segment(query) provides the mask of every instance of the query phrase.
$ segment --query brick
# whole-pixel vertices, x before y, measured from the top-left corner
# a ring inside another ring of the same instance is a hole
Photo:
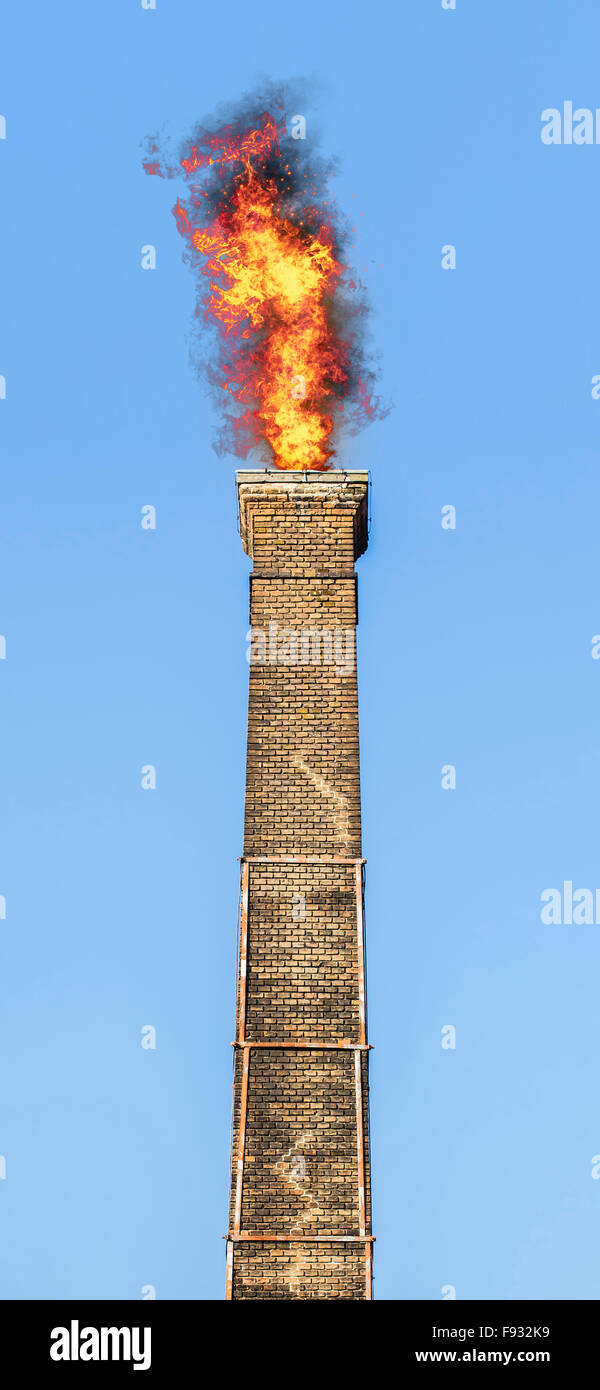
[[[236,1300],[362,1300],[371,1296],[368,1236],[371,1231],[368,1093],[368,1051],[349,1047],[366,1041],[360,986],[364,968],[360,938],[362,909],[361,828],[357,680],[354,636],[357,614],[355,561],[367,545],[367,475],[242,473],[237,477],[242,544],[254,562],[249,591],[252,632],[339,634],[336,660],[328,637],[303,648],[305,659],[286,664],[279,660],[250,664],[243,868],[248,890],[246,972],[239,970],[234,1061],[230,1235],[279,1236],[278,1242],[235,1239],[229,1243],[230,1297]],[[359,1149],[364,1173],[364,1207],[359,1200]],[[243,1142],[243,1167],[239,1171],[240,1131]],[[280,862],[311,857],[320,862]],[[359,1055],[358,1092],[355,1057]]]

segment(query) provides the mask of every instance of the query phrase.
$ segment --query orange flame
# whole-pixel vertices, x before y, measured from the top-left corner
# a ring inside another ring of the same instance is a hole
[[[194,184],[186,207],[178,199],[173,210],[180,231],[205,280],[200,300],[206,318],[217,324],[221,338],[220,358],[211,376],[234,404],[233,426],[238,436],[237,452],[243,453],[262,439],[268,444],[274,466],[286,470],[326,469],[334,452],[332,437],[334,417],[343,397],[352,391],[364,413],[369,403],[364,383],[351,381],[350,344],[344,341],[335,325],[332,310],[344,271],[336,253],[334,231],[324,209],[307,206],[311,194],[304,188],[304,209],[299,213],[292,169],[281,150],[280,140],[286,129],[267,112],[255,127],[241,132],[229,126],[216,133],[202,133],[180,164],[189,179],[211,165],[212,197]],[[155,160],[145,166],[149,173],[161,172]]]

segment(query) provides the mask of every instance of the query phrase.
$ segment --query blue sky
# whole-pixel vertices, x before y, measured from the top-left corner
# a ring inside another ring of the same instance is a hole
[[[318,11],[265,1],[216,9],[185,1],[35,4],[5,18],[0,98],[3,205],[0,433],[2,437],[0,628],[1,889],[7,912],[0,924],[0,1151],[7,1163],[0,1189],[0,1297],[137,1299],[150,1283],[160,1299],[223,1298],[238,859],[241,848],[247,685],[247,562],[237,534],[233,460],[212,453],[215,417],[188,364],[194,288],[170,211],[176,188],[141,172],[139,141],[160,127],[177,137],[259,77],[317,76],[323,85],[314,118],[325,150],[342,161],[335,192],[357,226],[354,263],[369,285],[390,415],[345,446],[340,465],[372,470],[372,533],[360,570],[359,672],[371,1042],[377,1299],[439,1299],[450,1284],[459,1298],[598,1298],[600,1221],[598,1065],[600,926],[543,926],[539,898],[546,887],[599,887],[599,666],[590,653],[600,622],[597,551],[599,402],[592,398],[592,376],[600,374],[598,148],[542,144],[542,109],[600,105],[600,14],[592,0],[458,0],[455,12],[432,0],[363,5],[332,0]],[[157,246],[157,270],[141,270],[141,245]],[[456,245],[457,270],[441,270],[441,246]],[[156,765],[157,790],[141,790],[141,767]],[[157,506],[157,530],[141,529],[143,505]],[[441,529],[443,505],[457,507],[456,531]],[[441,789],[441,768],[456,766],[456,791]],[[156,1027],[156,1051],[141,1048],[141,1028]],[[443,1026],[456,1027],[456,1049],[441,1048]]]

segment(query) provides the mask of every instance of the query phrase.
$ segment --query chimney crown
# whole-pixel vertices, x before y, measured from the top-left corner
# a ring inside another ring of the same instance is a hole
[[[368,542],[368,499],[369,475],[367,471],[347,470],[288,472],[272,470],[240,470],[236,476],[239,524],[243,548],[262,572],[276,572],[287,565],[307,571],[308,566],[323,574],[323,565],[349,568],[366,549]],[[333,525],[340,542],[332,551],[330,535],[324,549],[325,532],[329,531],[328,522]]]

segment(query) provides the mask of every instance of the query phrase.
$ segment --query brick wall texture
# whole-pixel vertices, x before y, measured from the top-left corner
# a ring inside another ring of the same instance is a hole
[[[364,995],[363,889],[355,638],[357,614],[355,560],[367,546],[367,475],[359,473],[279,474],[238,473],[240,527],[243,545],[254,562],[250,583],[250,650],[247,766],[233,1091],[232,1165],[226,1296],[236,1300],[363,1300],[371,1297],[371,1222],[368,1097],[368,1055]]]

